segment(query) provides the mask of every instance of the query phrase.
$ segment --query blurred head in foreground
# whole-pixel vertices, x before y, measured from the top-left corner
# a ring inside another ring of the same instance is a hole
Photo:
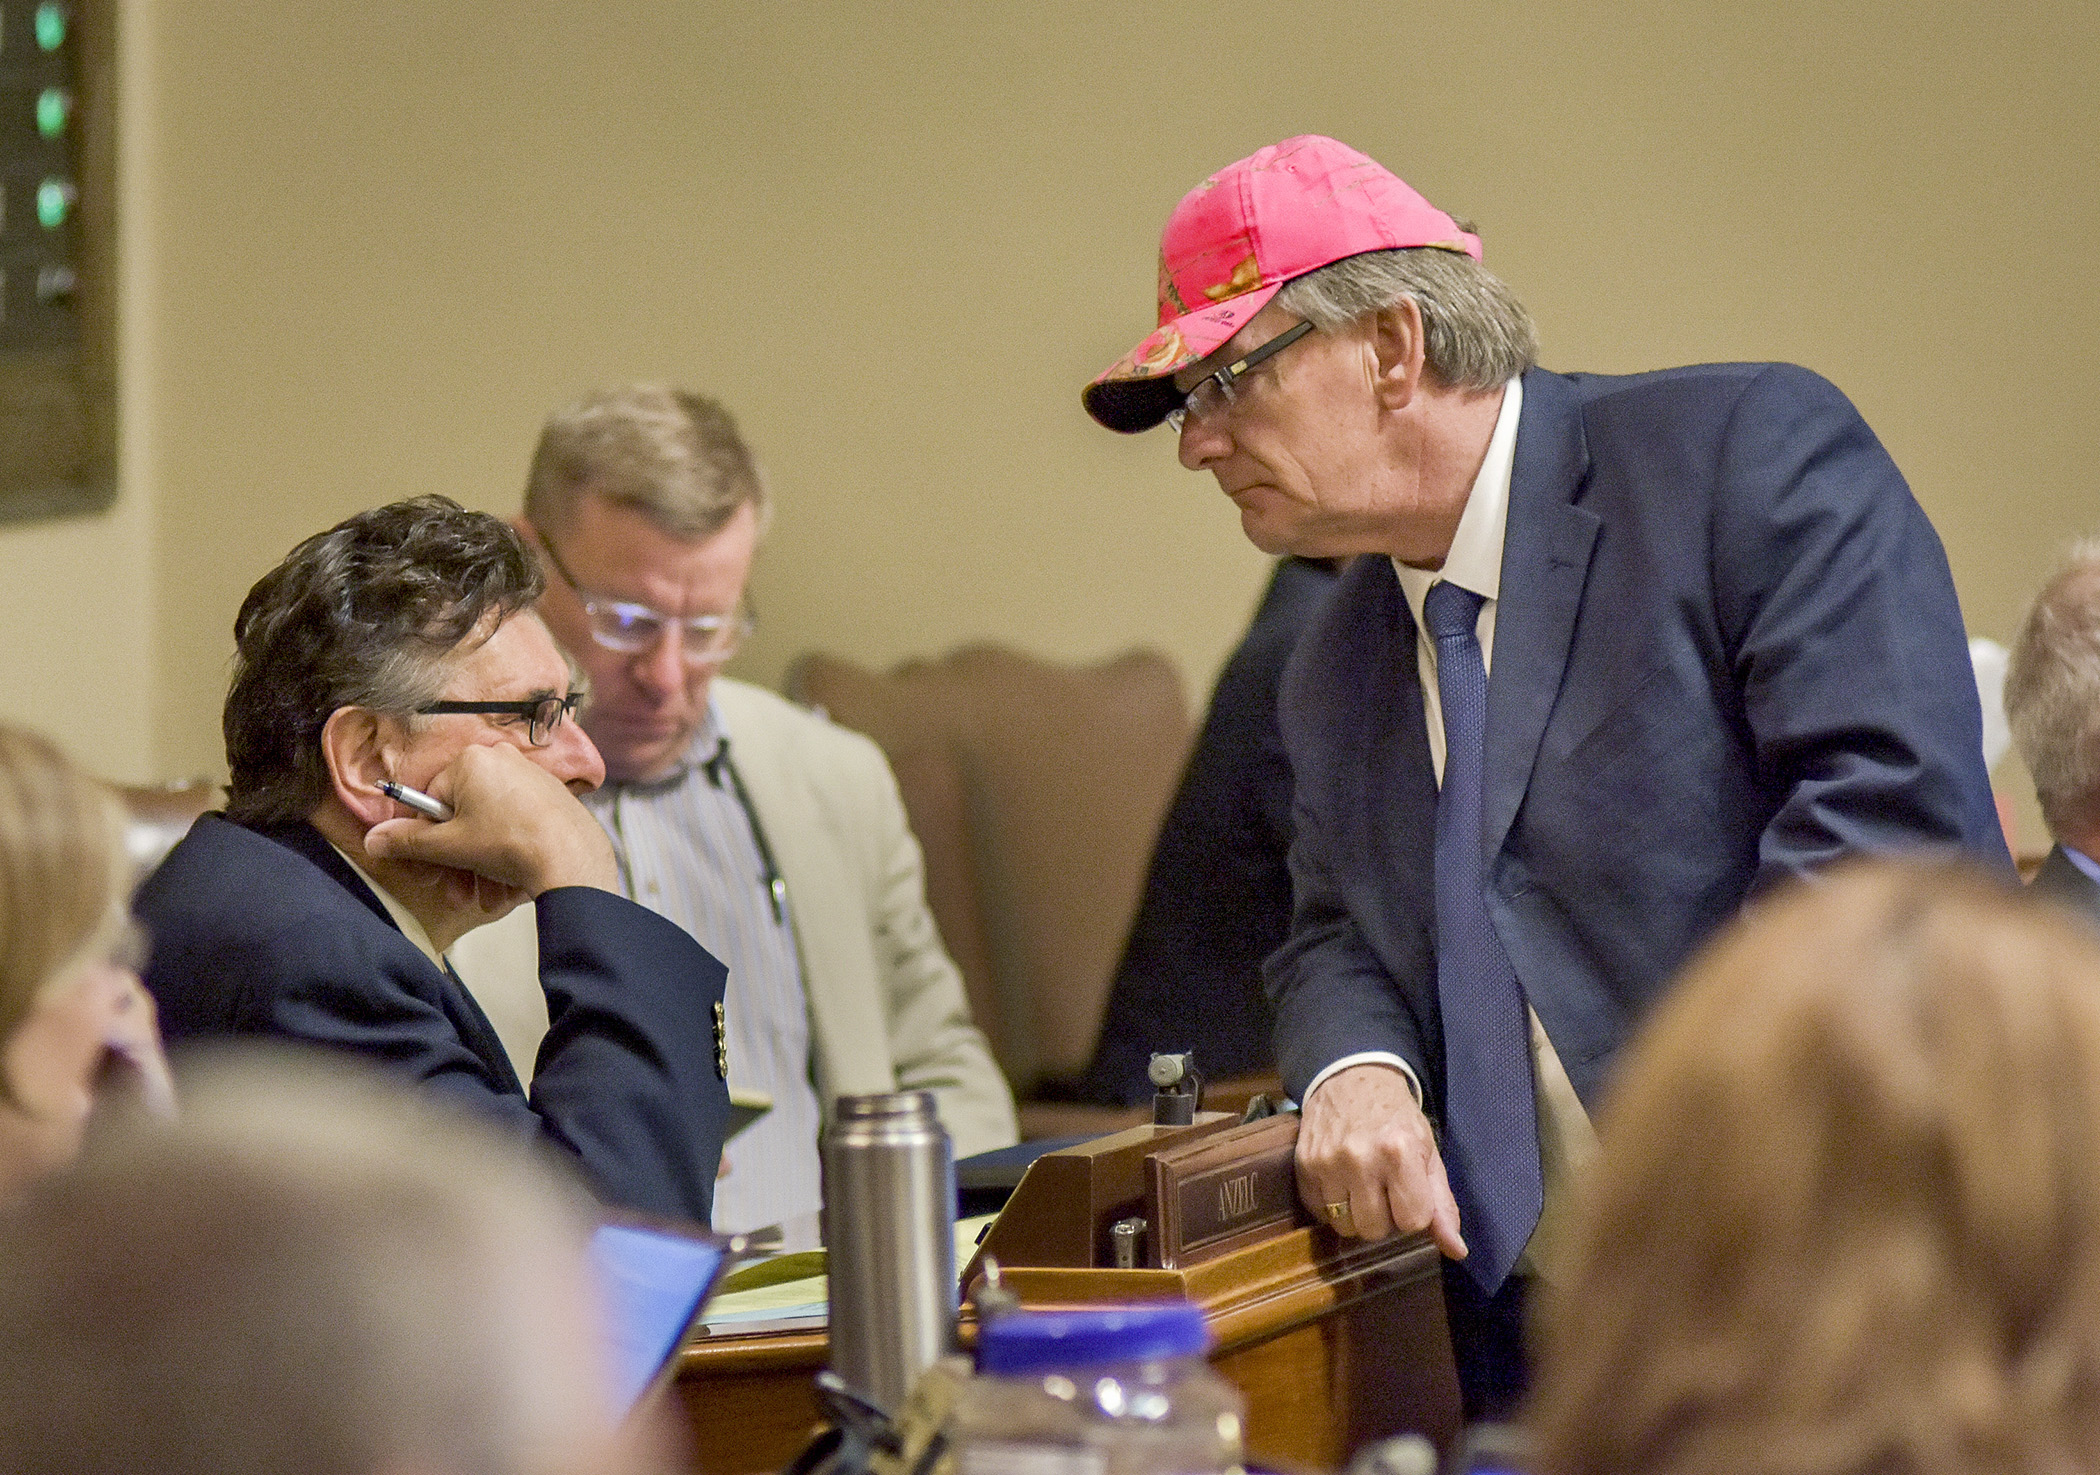
[[[117,1074],[129,1075],[164,1105],[168,1080],[150,999],[137,980],[138,948],[127,910],[132,870],[122,845],[124,815],[115,793],[78,771],[49,741],[0,723],[0,1202],[36,1174],[67,1161],[76,1152],[99,1089]]]
[[[652,1468],[615,1428],[599,1314],[586,1260],[587,1210],[519,1146],[412,1094],[332,1065],[215,1061],[185,1078],[182,1120],[100,1136],[72,1169],[39,1182],[0,1229],[0,1469],[160,1475],[548,1475]]]
[[[1756,908],[1694,963],[1626,1061],[1602,1124],[1603,1151],[1566,1272],[1542,1310],[1534,1422],[1540,1475],[1911,1475],[2100,1468],[2100,949],[2086,930],[1984,880],[1947,866],[1857,865]]]

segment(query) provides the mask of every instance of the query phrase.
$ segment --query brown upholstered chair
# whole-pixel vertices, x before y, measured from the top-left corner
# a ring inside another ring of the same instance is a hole
[[[1193,731],[1179,675],[1166,656],[1141,649],[1090,667],[1059,666],[1000,646],[980,644],[878,674],[821,653],[803,657],[788,675],[789,694],[878,741],[896,773],[913,829],[925,852],[929,903],[999,1062],[1022,1095],[1045,1078],[1079,1072],[1091,1055],[1111,978],[1133,913],[1162,815],[1180,772]]]

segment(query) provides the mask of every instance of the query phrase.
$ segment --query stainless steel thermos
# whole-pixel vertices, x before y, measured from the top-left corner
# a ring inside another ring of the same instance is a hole
[[[832,1370],[845,1382],[896,1415],[919,1374],[953,1346],[957,1316],[957,1279],[954,1259],[955,1177],[951,1142],[936,1116],[934,1095],[922,1091],[841,1097],[822,1139],[825,1233],[829,1282],[829,1339]]]

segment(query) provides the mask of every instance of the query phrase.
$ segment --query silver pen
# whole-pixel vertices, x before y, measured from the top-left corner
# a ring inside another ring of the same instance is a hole
[[[442,823],[454,819],[454,812],[450,806],[415,788],[389,780],[382,780],[377,786],[385,796],[434,821]]]

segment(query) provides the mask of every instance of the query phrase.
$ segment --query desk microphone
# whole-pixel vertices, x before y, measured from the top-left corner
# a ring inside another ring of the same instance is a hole
[[[1192,1052],[1152,1054],[1148,1066],[1148,1079],[1156,1087],[1153,1102],[1153,1121],[1155,1125],[1190,1126],[1201,1103],[1202,1079]]]

